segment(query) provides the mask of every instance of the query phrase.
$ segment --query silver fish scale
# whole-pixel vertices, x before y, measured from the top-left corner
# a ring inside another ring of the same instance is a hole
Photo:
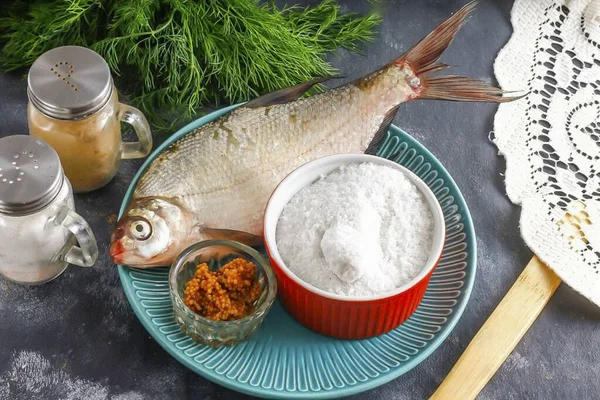
[[[241,107],[222,117],[193,131],[180,139],[154,160],[136,187],[134,198],[157,196],[173,198],[195,215],[196,221],[210,227],[240,230],[261,235],[263,213],[270,194],[284,177],[300,165],[323,156],[342,153],[363,152],[378,129],[388,111],[413,94],[396,67],[390,72],[375,74],[356,84],[349,84],[318,95],[288,103],[253,109]]]

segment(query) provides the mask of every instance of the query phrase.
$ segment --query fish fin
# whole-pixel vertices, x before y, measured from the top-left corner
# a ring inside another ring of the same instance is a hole
[[[257,246],[262,246],[264,243],[263,238],[260,236],[245,232],[241,231],[226,229],[211,228],[204,226],[199,227],[203,237],[213,239],[222,239],[235,241],[252,247]]]
[[[478,80],[454,75],[432,77],[424,76],[450,67],[445,64],[437,63],[438,59],[454,38],[456,34],[466,22],[469,16],[479,2],[475,0],[470,2],[464,6],[451,17],[445,21],[413,47],[391,63],[408,64],[420,80],[421,92],[418,96],[423,99],[432,99],[456,101],[467,101],[506,102],[518,99],[524,96],[517,96],[511,97],[502,95],[509,93]]]
[[[409,63],[409,64],[416,74],[421,74],[426,72],[428,68],[434,65],[444,51],[452,41],[457,33],[466,22],[468,17],[477,5],[478,1],[476,0],[468,3],[464,6],[452,16],[442,23],[424,38],[409,50],[398,58],[396,61],[402,60]]]
[[[222,245],[213,245],[203,249],[202,254],[202,259],[214,259],[221,260],[231,255],[232,253],[232,249],[230,246]]]
[[[296,100],[316,84],[319,84],[331,79],[339,77],[327,76],[329,77],[319,77],[307,82],[302,83],[265,94],[257,98],[250,101],[244,105],[244,107],[251,108],[256,108],[265,107],[270,105],[281,104]]]
[[[380,144],[385,140],[386,136],[399,107],[399,105],[390,110],[385,116],[383,121],[368,147],[365,152],[367,154],[376,155],[378,151]]]
[[[448,75],[447,76],[431,77],[423,77],[424,92],[419,97],[423,99],[431,99],[455,101],[495,102],[500,103],[507,102],[519,99],[527,95],[511,96],[504,96],[504,94],[511,93],[489,85],[479,80],[460,76]]]

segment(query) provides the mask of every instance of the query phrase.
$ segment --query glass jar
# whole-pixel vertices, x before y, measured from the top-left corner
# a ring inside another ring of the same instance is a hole
[[[275,275],[268,262],[259,252],[252,248],[237,242],[228,240],[207,240],[192,245],[179,254],[171,266],[169,277],[169,285],[175,319],[184,333],[188,335],[196,342],[210,345],[211,347],[230,346],[246,340],[259,328],[273,304],[277,290],[277,283]],[[217,321],[205,318],[197,314],[185,305],[183,301],[186,282],[194,276],[198,264],[207,263],[214,272],[235,258],[242,258],[256,265],[256,275],[262,291],[255,303],[255,309],[251,314],[241,319],[230,321]]]
[[[104,186],[116,175],[121,159],[141,158],[146,156],[152,148],[152,138],[149,126],[143,114],[137,109],[119,102],[118,96],[107,64],[101,56],[89,49],[77,46],[66,46],[53,49],[43,54],[33,63],[28,76],[28,125],[30,135],[43,139],[55,149],[59,156],[66,175],[76,193],[93,191]],[[121,134],[121,121],[130,124],[138,138],[137,142],[123,142]]]
[[[64,174],[57,153],[43,141],[26,135],[16,135],[0,139],[0,276],[17,283],[30,285],[45,283],[59,276],[67,267],[69,263],[87,268],[94,264],[98,256],[98,251],[95,237],[86,221],[75,212],[73,194],[70,183]]]

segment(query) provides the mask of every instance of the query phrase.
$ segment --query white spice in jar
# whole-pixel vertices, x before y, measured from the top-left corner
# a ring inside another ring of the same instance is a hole
[[[278,222],[276,237],[278,250],[286,266],[302,280],[318,288],[334,294],[358,297],[372,296],[391,291],[407,283],[417,276],[428,260],[432,245],[434,225],[432,213],[425,197],[402,171],[386,166],[369,163],[362,163],[342,167],[299,191],[285,207]]]

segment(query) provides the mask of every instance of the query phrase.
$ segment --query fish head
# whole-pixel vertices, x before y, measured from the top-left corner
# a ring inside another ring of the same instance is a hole
[[[134,200],[117,224],[111,236],[110,256],[116,264],[138,267],[166,266],[170,265],[177,255],[182,242],[189,230],[189,214],[175,202],[168,199],[149,197]]]

